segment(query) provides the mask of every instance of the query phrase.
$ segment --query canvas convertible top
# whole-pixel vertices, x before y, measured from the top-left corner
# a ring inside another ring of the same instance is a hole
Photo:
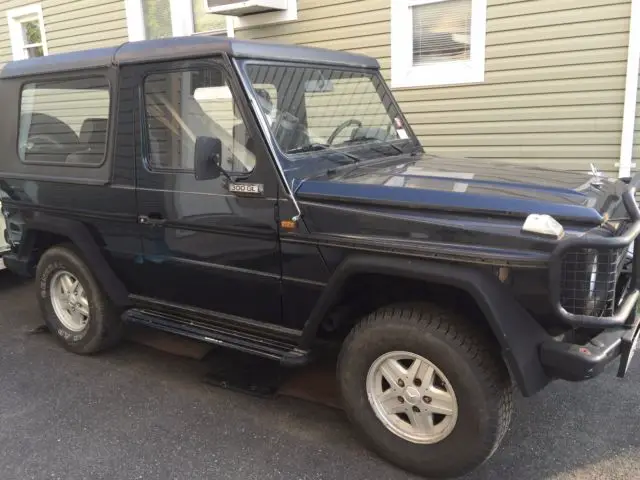
[[[336,65],[365,68],[380,68],[377,60],[368,56],[309,47],[205,36],[188,36],[135,42],[127,42],[119,46],[87,50],[61,54],[57,54],[10,62],[0,71],[0,78],[14,78],[23,76],[79,70],[167,60],[178,58],[194,58],[223,53],[242,58]]]

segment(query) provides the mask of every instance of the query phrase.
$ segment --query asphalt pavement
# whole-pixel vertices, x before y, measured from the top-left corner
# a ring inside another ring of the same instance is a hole
[[[213,386],[202,381],[208,369],[205,362],[176,356],[132,342],[99,356],[83,357],[65,352],[49,334],[31,334],[27,332],[41,324],[32,283],[23,283],[8,272],[0,272],[0,479],[5,480],[50,479],[243,479],[311,479],[390,480],[414,478],[378,459],[359,444],[340,410],[291,397],[263,399]],[[578,384],[556,383],[532,399],[517,398],[515,419],[502,447],[488,463],[466,479],[507,479],[640,479],[640,360],[636,359],[626,380],[616,379],[614,369],[596,380]]]

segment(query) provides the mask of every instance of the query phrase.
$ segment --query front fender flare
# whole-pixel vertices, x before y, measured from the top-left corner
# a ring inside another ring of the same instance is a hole
[[[382,256],[357,255],[346,258],[335,271],[305,325],[301,342],[303,347],[308,348],[315,338],[320,323],[338,298],[347,280],[355,274],[384,274],[424,281],[458,288],[469,293],[485,316],[502,350],[503,357],[516,383],[525,396],[531,396],[546,386],[551,380],[545,372],[540,361],[539,348],[544,341],[549,339],[549,335],[513,297],[510,291],[495,277],[477,269],[448,263],[446,264],[432,261]]]

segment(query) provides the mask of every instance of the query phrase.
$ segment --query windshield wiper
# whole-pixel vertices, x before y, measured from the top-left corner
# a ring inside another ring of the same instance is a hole
[[[330,146],[326,144],[316,143],[311,143],[305,145],[288,150],[285,152],[288,154],[304,153],[308,152],[326,150]]]
[[[358,138],[344,142],[345,143],[351,145],[362,143],[371,142],[375,142],[375,144],[389,146],[397,152],[401,154],[406,153],[402,149],[389,141],[385,141],[374,137],[358,137]]]
[[[361,158],[355,155],[345,152],[339,150],[331,149],[330,145],[318,143],[312,143],[305,145],[289,150],[285,153],[289,154],[304,153],[315,151],[320,151],[330,149],[334,152],[338,153],[352,159],[354,163],[361,161]]]
[[[384,145],[392,148],[397,152],[401,154],[405,153],[401,148],[394,144],[390,142],[384,142],[383,140]]]

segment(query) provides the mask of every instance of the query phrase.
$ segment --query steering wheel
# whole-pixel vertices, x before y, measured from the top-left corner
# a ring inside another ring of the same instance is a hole
[[[64,146],[55,138],[51,136],[44,134],[35,134],[28,137],[26,144],[28,152],[35,147],[44,147],[48,146],[55,149],[59,149]]]
[[[341,131],[348,127],[352,125],[356,125],[358,127],[362,127],[362,122],[356,119],[351,119],[344,122],[337,126],[333,132],[329,137],[327,141],[327,145],[332,145],[335,139]]]

